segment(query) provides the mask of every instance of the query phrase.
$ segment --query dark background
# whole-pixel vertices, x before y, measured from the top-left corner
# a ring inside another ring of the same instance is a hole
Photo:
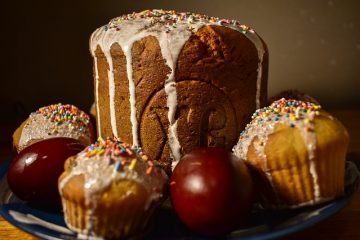
[[[12,115],[15,111],[28,113],[42,106],[58,102],[74,104],[87,111],[93,101],[92,61],[88,48],[89,35],[97,28],[107,23],[110,19],[125,13],[154,8],[173,9],[181,11],[191,11],[220,17],[237,19],[255,29],[268,45],[270,56],[269,81],[269,96],[285,89],[294,88],[308,93],[316,98],[327,108],[360,108],[360,68],[359,64],[360,52],[360,4],[355,0],[342,1],[334,0],[305,1],[285,0],[272,1],[262,0],[232,1],[168,0],[124,1],[114,0],[92,1],[1,1],[1,78],[0,99],[4,107],[3,114]]]

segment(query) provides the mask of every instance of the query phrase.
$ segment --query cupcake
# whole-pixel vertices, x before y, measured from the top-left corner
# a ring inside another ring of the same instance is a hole
[[[89,115],[77,108],[76,106],[68,104],[64,105],[60,103],[43,107],[32,113],[30,115],[20,126],[13,135],[13,144],[17,151],[19,152],[28,146],[34,143],[45,139],[57,137],[66,137],[75,139],[84,145],[90,145],[94,140],[94,132],[93,127],[90,121]]]
[[[58,186],[62,201],[65,221],[69,228],[79,233],[87,236],[100,237],[108,239],[119,239],[136,237],[147,230],[148,223],[156,208],[161,204],[165,197],[168,179],[164,171],[157,166],[156,162],[149,160],[138,147],[133,147],[115,138],[104,140],[100,139],[97,143],[89,146],[83,151],[67,160],[65,164],[65,170],[59,179]]]
[[[238,143],[233,149],[235,155],[247,162],[254,174],[254,180],[260,196],[260,200],[264,207],[279,208],[295,208],[303,206],[318,204],[335,198],[343,194],[344,188],[345,157],[349,140],[347,131],[339,121],[321,109],[320,105],[291,99],[287,100],[283,98],[274,102],[270,106],[258,110],[252,115],[252,120],[241,134]]]

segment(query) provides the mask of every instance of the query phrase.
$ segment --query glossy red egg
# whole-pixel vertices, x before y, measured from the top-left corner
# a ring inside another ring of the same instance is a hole
[[[9,187],[18,198],[40,206],[48,206],[57,205],[60,201],[60,197],[58,191],[57,182],[60,175],[64,169],[64,163],[67,158],[76,154],[84,148],[77,140],[69,138],[53,138],[41,141],[40,141],[33,144],[21,151],[16,157],[9,168],[7,178]]]
[[[241,225],[250,214],[253,202],[253,185],[251,177],[246,165],[243,161],[239,160],[231,153],[221,148],[201,148],[192,151],[184,156],[175,168],[171,177],[171,181],[170,190],[172,203],[179,217],[188,228],[196,232],[206,235],[223,235],[233,230]]]

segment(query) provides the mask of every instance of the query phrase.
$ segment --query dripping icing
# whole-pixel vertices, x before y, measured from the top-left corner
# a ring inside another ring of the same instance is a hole
[[[98,73],[97,58],[98,57],[94,56],[94,60],[95,78],[95,91],[96,105],[95,103],[96,109],[96,113],[98,117],[97,124],[97,131],[99,136],[101,136],[101,126],[100,115],[99,98],[99,77]]]
[[[127,76],[129,84],[129,92],[130,100],[129,98],[130,106],[130,120],[132,124],[132,129],[133,145],[137,146],[139,145],[138,136],[137,124],[136,111],[136,101],[135,90],[135,86],[133,78],[132,59],[131,51],[132,43],[130,46],[126,45],[123,49],[125,55],[126,61],[126,66]]]

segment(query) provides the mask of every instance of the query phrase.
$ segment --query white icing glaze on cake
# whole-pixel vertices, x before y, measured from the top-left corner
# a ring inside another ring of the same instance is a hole
[[[316,169],[315,155],[316,147],[316,134],[314,130],[313,120],[319,114],[320,106],[311,103],[307,103],[295,100],[289,100],[281,99],[274,102],[268,107],[263,108],[256,111],[253,116],[253,120],[249,123],[241,134],[240,138],[237,144],[233,149],[234,154],[241,159],[246,160],[248,159],[247,155],[248,149],[251,144],[255,147],[256,153],[262,160],[265,166],[263,170],[266,174],[271,185],[274,186],[272,176],[267,165],[267,157],[265,152],[265,148],[268,137],[274,132],[275,128],[278,124],[281,124],[296,128],[299,130],[307,149],[309,165],[309,172],[312,178],[313,184],[313,188],[314,200],[299,205],[289,206],[293,208],[329,200],[322,197],[318,180],[318,175]],[[274,192],[278,201],[278,193],[275,187],[273,187]]]
[[[136,115],[136,104],[135,85],[132,76],[133,69],[132,68],[132,60],[131,49],[132,43],[131,46],[125,46],[123,49],[126,59],[126,65],[127,75],[129,83],[130,102],[130,106],[131,112],[130,117],[132,125],[132,127],[133,145],[137,146],[139,145],[138,134],[137,135],[138,129],[138,125]]]
[[[95,103],[93,103],[96,107],[96,115],[99,116],[100,116],[100,109],[99,104],[97,104],[99,101],[99,78],[97,62],[97,58],[94,53],[93,58],[94,56],[94,63],[95,81]],[[98,119],[96,124],[97,126],[97,132],[100,132],[101,126],[101,122],[98,116],[97,119]]]
[[[115,136],[117,132],[115,120],[115,110],[113,106],[114,100],[114,93],[113,76],[112,61],[110,53],[111,46],[115,43],[119,44],[125,54],[126,62],[127,75],[129,82],[129,88],[130,98],[133,145],[138,146],[139,142],[138,124],[136,116],[136,103],[135,88],[132,71],[132,56],[131,52],[133,44],[137,41],[148,36],[153,36],[158,39],[160,46],[162,55],[171,71],[166,78],[164,87],[167,97],[168,117],[169,122],[168,135],[173,169],[181,157],[180,152],[181,146],[178,139],[177,128],[177,123],[175,116],[177,105],[177,96],[175,80],[174,78],[176,65],[178,57],[186,41],[200,28],[207,25],[214,25],[227,27],[238,31],[244,34],[247,38],[253,42],[258,52],[258,63],[255,101],[257,108],[260,107],[260,96],[262,72],[263,56],[265,52],[263,44],[258,35],[251,29],[235,20],[220,19],[203,15],[187,13],[177,13],[174,11],[152,10],[152,11],[147,10],[140,13],[135,13],[112,19],[109,24],[96,30],[92,35],[90,39],[90,49],[93,57],[98,46],[102,49],[110,66],[109,81],[110,109],[112,130]],[[95,96],[98,96],[98,88],[96,88]],[[99,118],[98,116],[98,124],[101,124]],[[101,134],[100,127],[98,133]]]
[[[88,115],[73,105],[54,104],[41,108],[35,112],[31,113],[29,117],[26,121],[21,133],[18,146],[18,151],[20,151],[32,143],[45,139],[57,137],[66,137],[81,140],[80,142],[85,145],[91,144],[93,140],[90,128],[90,119]]]

